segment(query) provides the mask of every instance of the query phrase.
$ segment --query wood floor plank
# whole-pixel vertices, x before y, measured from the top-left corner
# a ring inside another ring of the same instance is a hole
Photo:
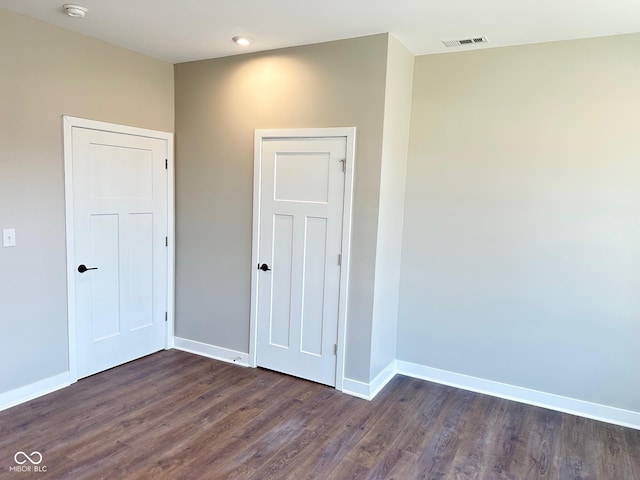
[[[85,450],[93,448],[97,444],[119,441],[126,442],[128,436],[136,432],[138,428],[153,428],[155,424],[163,419],[163,412],[169,412],[175,415],[175,410],[193,398],[201,395],[211,390],[215,384],[205,384],[197,382],[199,377],[197,371],[178,379],[164,377],[154,384],[154,389],[168,392],[161,395],[148,396],[149,387],[142,389],[136,389],[126,400],[116,403],[110,408],[90,411],[83,413],[83,422],[79,427],[71,430],[58,427],[60,432],[56,439],[57,443],[73,450],[81,456]],[[95,425],[103,425],[106,420],[110,420],[106,428],[97,429]],[[226,385],[222,375],[219,386],[222,390]],[[55,453],[57,448],[53,448],[51,453]]]
[[[413,466],[417,460],[416,454],[398,449],[389,449],[384,456],[381,457],[367,476],[367,480],[404,480],[410,477]]]
[[[406,393],[400,396],[388,410],[385,415],[378,419],[365,437],[360,440],[347,458],[348,459],[369,469],[373,468],[389,447],[401,433],[412,419],[414,412],[422,402],[425,387],[423,383],[411,382],[410,388],[405,389]]]
[[[434,424],[446,408],[451,395],[455,392],[455,388],[428,382],[423,382],[425,388],[422,403],[416,410],[411,418],[412,428],[405,429],[401,434],[397,442],[398,448],[417,454],[422,452],[430,438],[430,434],[433,430]]]
[[[492,447],[495,442],[493,425],[495,421],[495,412],[491,409],[495,408],[496,400],[490,397],[478,395],[469,406],[468,414],[463,417],[458,428],[459,446],[451,462],[453,476],[457,479],[482,479],[488,476],[489,463]]]
[[[256,408],[248,414],[246,406],[239,406],[246,421],[232,432],[225,428],[229,422],[229,418],[222,424],[223,436],[219,435],[221,428],[217,425],[208,425],[199,421],[200,432],[190,438],[188,443],[163,454],[162,459],[150,461],[154,466],[148,469],[148,475],[157,474],[158,469],[166,474],[172,470],[181,470],[181,478],[191,478],[189,470],[206,471],[215,471],[228,465],[229,460],[286,420],[289,415],[293,414],[304,405],[304,401],[309,393],[309,387],[306,382],[290,382],[290,378],[280,375],[279,378],[288,382],[288,392],[290,396],[282,404],[278,395],[279,388],[277,382],[270,381],[268,387],[259,389],[261,398],[256,399]],[[172,461],[174,466],[169,465]],[[188,456],[188,460],[183,459]]]
[[[421,478],[438,479],[447,478],[454,468],[452,461],[458,453],[459,426],[463,423],[467,412],[473,402],[478,398],[478,394],[459,390],[453,391],[445,408],[434,423],[434,427],[412,470],[410,478]]]
[[[526,408],[524,423],[528,429],[525,453],[528,459],[521,473],[524,478],[535,480],[554,479],[554,472],[558,472],[560,457],[556,454],[559,450],[559,443],[558,439],[562,415],[561,413],[542,408],[534,409]]]
[[[162,436],[170,441],[160,443],[149,435],[149,431],[142,432],[137,438],[127,439],[129,445],[141,444],[147,446],[139,448],[140,452],[129,463],[124,462],[117,468],[124,475],[133,468],[153,478],[174,475],[183,470],[205,468],[200,459],[215,450],[215,445],[224,445],[230,441],[238,430],[263,412],[264,395],[268,393],[270,388],[277,388],[279,382],[268,377],[267,383],[261,380],[237,387],[233,394],[221,402],[212,402],[210,406],[195,415],[185,415],[187,428],[175,422],[168,424],[171,428]],[[227,461],[227,457],[219,457],[223,464]],[[282,376],[281,381],[286,379]]]
[[[588,419],[570,416],[567,416],[562,418],[560,461],[560,478],[586,480],[593,479],[597,479],[593,454],[588,447],[590,443],[589,439],[593,436],[593,430],[594,422]]]
[[[634,473],[632,467],[628,448],[623,440],[624,436],[623,428],[618,426],[611,425],[599,422],[594,422],[594,436],[591,440],[591,444],[595,455],[596,473],[597,478],[633,478]]]
[[[330,479],[351,480],[364,480],[370,474],[369,469],[348,460],[342,460],[331,470],[327,472],[327,476],[322,478]]]
[[[623,428],[624,442],[629,458],[630,464],[631,478],[640,479],[640,430],[635,430],[628,428]]]
[[[406,378],[398,377],[391,381],[392,388],[382,392],[371,402],[339,394],[337,407],[336,411],[329,413],[316,428],[331,440],[323,444],[316,450],[304,458],[308,460],[309,470],[303,470],[299,468],[292,469],[290,477],[296,480],[302,479],[331,478],[327,473],[336,469],[341,461],[369,431],[379,418],[385,415],[388,410],[394,403],[393,388],[408,383]],[[353,473],[359,476],[363,471],[368,473],[368,469],[355,468]],[[352,462],[344,464],[350,466]],[[346,404],[342,403],[346,399]]]
[[[67,388],[0,413],[0,479],[14,480],[18,474],[8,471],[16,451],[41,451],[48,476],[32,477],[71,480],[119,479],[240,480],[446,479],[465,480],[566,480],[571,479],[640,480],[640,431],[594,421],[397,375],[372,402],[348,396],[331,388],[270,371],[240,367],[177,351],[164,351],[80,381]]]
[[[343,444],[337,440],[341,438],[340,432],[349,424],[349,420],[354,410],[367,404],[366,401],[338,393],[333,402],[324,402],[324,409],[317,411],[313,422],[307,423],[305,428],[312,429],[327,441],[318,441],[305,450],[305,454],[282,470],[282,478],[290,478],[296,480],[323,478],[326,471],[337,463],[335,452]]]
[[[328,441],[328,437],[320,437],[315,431],[306,429],[281,448],[281,449],[259,468],[257,468],[255,472],[248,480],[272,480],[286,478],[284,471],[286,471],[287,467],[293,464],[309,450],[311,450],[313,445],[319,442],[323,443]]]
[[[63,389],[27,403],[9,417],[0,412],[0,448],[10,439],[20,438],[21,433],[29,432],[31,427],[46,419],[49,426],[61,433],[64,428],[78,428],[78,414],[85,415],[85,422],[88,415],[95,419],[100,415],[111,417],[118,414],[114,409],[122,409],[135,405],[136,400],[127,403],[128,396],[117,402],[112,401],[112,392],[133,384],[137,385],[140,392],[152,387],[182,376],[182,369],[193,370],[205,364],[200,357],[188,358],[179,355],[180,361],[172,354],[164,356],[148,356],[135,362],[131,362],[122,366],[82,380],[70,388]],[[54,423],[48,418],[55,412]],[[116,372],[123,370],[122,379]],[[60,411],[60,405],[65,405],[64,409]],[[161,376],[161,371],[166,374]],[[157,362],[151,361],[157,358]]]
[[[529,432],[523,427],[524,414],[529,409],[523,404],[506,400],[499,400],[499,407],[497,411],[501,413],[496,419],[496,423],[502,426],[494,440],[496,448],[493,457],[491,461],[493,474],[499,478],[507,478],[516,477],[511,472],[520,472],[526,469],[525,455],[518,455],[518,450],[528,449],[522,437]]]

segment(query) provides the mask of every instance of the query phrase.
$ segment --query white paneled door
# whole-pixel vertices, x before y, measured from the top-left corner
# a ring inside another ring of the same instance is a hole
[[[324,137],[320,138],[261,139],[259,236],[257,274],[257,326],[256,359],[257,365],[332,386],[336,385],[336,352],[340,291],[342,234],[345,184],[346,137]]]
[[[72,127],[73,243],[77,369],[77,377],[82,378],[162,349],[166,346],[167,275],[167,196],[168,188],[166,164],[168,146],[166,139],[156,138],[84,128]]]

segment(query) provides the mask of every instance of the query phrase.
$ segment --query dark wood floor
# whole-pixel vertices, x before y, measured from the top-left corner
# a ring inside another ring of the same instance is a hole
[[[312,479],[563,479],[640,480],[640,432],[401,376],[397,376],[371,403],[323,386],[264,370],[243,368],[173,350],[162,352],[82,380],[70,387],[0,413],[0,478],[81,479]],[[42,453],[46,473],[10,473],[16,451]]]

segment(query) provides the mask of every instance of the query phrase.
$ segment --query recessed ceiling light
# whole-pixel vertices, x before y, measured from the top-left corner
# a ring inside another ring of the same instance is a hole
[[[84,18],[89,9],[80,5],[70,4],[64,4],[63,7],[64,10],[67,15],[74,18]]]
[[[250,37],[246,36],[234,36],[232,39],[235,43],[241,46],[247,46],[253,43],[254,39]]]

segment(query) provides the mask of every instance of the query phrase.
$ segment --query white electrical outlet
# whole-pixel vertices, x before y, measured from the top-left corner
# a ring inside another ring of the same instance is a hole
[[[3,232],[3,247],[15,247],[16,245],[16,236],[15,229],[3,229],[2,234]]]

